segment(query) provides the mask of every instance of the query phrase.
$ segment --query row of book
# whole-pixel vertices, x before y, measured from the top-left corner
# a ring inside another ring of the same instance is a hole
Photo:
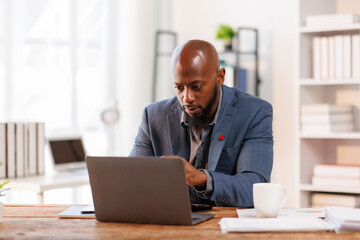
[[[341,79],[360,78],[360,35],[346,35],[324,36],[317,36],[313,38],[313,75],[315,79]]]
[[[305,104],[301,106],[301,114],[300,119],[302,132],[317,133],[340,132],[351,132],[355,130],[354,106],[349,105],[323,104]]]
[[[0,178],[19,178],[27,176],[41,175],[44,174],[44,152],[45,134],[44,123],[38,122],[16,123],[0,123]]]
[[[360,188],[360,165],[356,166],[357,165],[328,164],[315,164],[313,171],[312,184],[318,186],[324,186],[345,187],[343,188],[351,187]],[[360,195],[351,194],[329,193],[322,193],[316,192],[311,195],[311,203],[312,207],[317,208],[322,208],[326,206],[336,206],[356,208],[360,208]]]
[[[313,185],[324,186],[347,187],[353,187],[360,188],[360,166],[355,166],[336,164],[316,164],[313,169],[312,183]]]

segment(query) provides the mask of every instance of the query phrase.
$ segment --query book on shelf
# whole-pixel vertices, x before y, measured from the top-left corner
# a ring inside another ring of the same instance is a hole
[[[335,177],[353,178],[360,179],[360,165],[356,166],[343,165],[335,164],[316,164],[313,169],[314,176]]]
[[[0,123],[0,178],[6,178],[6,124],[4,123]]]
[[[328,67],[328,75],[330,79],[334,79],[335,77],[335,44],[335,40],[334,36],[329,36],[328,39]]]
[[[325,186],[344,187],[353,187],[357,188],[360,187],[360,178],[355,178],[331,177],[317,176],[313,176],[312,179],[312,184],[314,185],[321,186]]]
[[[337,35],[335,36],[334,36],[335,54],[335,78],[337,79],[341,79],[343,76],[343,39],[341,35]]]
[[[301,118],[301,123],[306,124],[335,124],[340,123],[345,124],[343,123],[349,124],[353,124],[354,120],[354,115],[350,112],[348,113],[342,113],[336,114],[338,113],[330,114],[302,114],[300,118]]]
[[[311,133],[326,133],[345,132],[353,132],[354,130],[354,125],[353,123],[347,124],[338,123],[334,124],[302,124],[301,127],[302,132]]]
[[[352,145],[348,144],[338,144],[336,147],[336,163],[340,165],[360,165],[360,157],[359,159],[360,153],[360,146],[355,144]]]
[[[350,78],[351,76],[351,36],[349,35],[344,35],[342,36],[343,38],[343,78]]]
[[[357,35],[352,35],[352,73],[352,77],[355,78],[360,78],[360,35],[356,34]]]
[[[325,14],[321,15],[310,15],[306,16],[305,22],[306,26],[313,27],[331,27],[338,26],[355,24],[360,22],[360,15],[352,14]]]
[[[302,104],[301,107],[301,114],[328,114],[339,113],[337,114],[343,113],[347,114],[349,113],[353,114],[354,109],[352,105],[344,105],[325,103],[321,103],[319,104]]]
[[[344,194],[322,193],[313,193],[311,197],[311,201],[313,209],[314,208],[323,208],[326,206],[338,206],[349,207],[353,207],[355,208],[360,207],[360,196],[358,195]]]
[[[28,157],[27,161],[28,175],[32,176],[37,174],[37,134],[36,123],[34,122],[29,122],[28,124],[27,122],[28,134]]]
[[[24,124],[22,123],[16,123],[15,128],[16,126],[16,177],[24,177],[25,175],[25,131]]]
[[[323,79],[328,79],[329,77],[329,52],[328,47],[329,49],[328,42],[328,37],[320,37],[320,77]]]
[[[15,171],[15,157],[16,153],[15,144],[15,123],[8,123],[6,124],[7,140],[6,142],[7,146],[7,177],[10,178],[15,178],[16,174],[15,176],[16,169]]]
[[[43,175],[44,173],[44,154],[45,136],[45,132],[44,123],[40,122],[39,121],[36,125],[37,129],[37,142],[36,140],[37,146],[37,174],[39,175]]]

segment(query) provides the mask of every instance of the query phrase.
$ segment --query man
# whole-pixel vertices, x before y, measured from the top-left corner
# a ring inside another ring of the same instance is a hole
[[[269,182],[273,161],[272,108],[270,104],[260,99],[245,93],[235,88],[230,88],[224,85],[225,69],[220,67],[217,51],[210,43],[199,40],[192,40],[179,45],[174,51],[171,58],[171,70],[174,89],[176,97],[152,104],[145,108],[137,137],[130,156],[178,156],[183,158],[184,165],[192,203],[204,203],[221,206],[232,206],[253,207],[252,184],[259,182]]]

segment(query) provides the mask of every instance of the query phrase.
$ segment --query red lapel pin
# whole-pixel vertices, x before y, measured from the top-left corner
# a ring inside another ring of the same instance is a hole
[[[222,140],[220,141],[224,140],[224,136],[222,135],[220,135],[219,138],[219,140]]]

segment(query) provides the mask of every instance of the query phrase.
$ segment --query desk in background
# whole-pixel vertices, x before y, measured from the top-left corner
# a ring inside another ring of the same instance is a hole
[[[64,188],[72,188],[82,186],[89,185],[89,179],[88,174],[84,172],[80,174],[78,173],[58,173],[49,175],[39,176],[26,177],[22,178],[10,179],[10,183],[6,186],[14,190],[18,189],[19,190],[24,190],[36,192],[37,196],[37,204],[44,204],[44,192],[48,190]],[[76,202],[76,196],[74,193],[73,198],[73,202]]]
[[[193,226],[178,226],[139,224],[100,222],[94,219],[58,219],[56,215],[70,206],[66,205],[6,205],[4,209],[3,223],[0,224],[0,239],[125,239],[227,239],[291,239],[300,240],[311,239],[315,240],[328,239],[360,239],[360,232],[354,233],[337,234],[333,232],[285,233],[236,233],[222,234],[218,223],[222,217],[237,217],[236,208],[216,207],[207,213],[215,214],[215,218],[200,224]]]

